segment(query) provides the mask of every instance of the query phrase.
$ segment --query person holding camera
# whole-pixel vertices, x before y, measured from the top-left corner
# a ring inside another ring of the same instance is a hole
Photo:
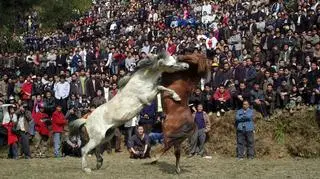
[[[249,103],[247,100],[243,101],[243,105],[242,109],[239,109],[236,114],[235,125],[237,132],[237,157],[240,161],[244,158],[245,150],[246,147],[247,151],[247,155],[249,159],[253,159],[254,157],[254,130],[253,113],[253,109],[249,108]]]
[[[24,104],[20,106],[20,108],[16,111],[17,119],[18,117],[17,124],[16,129],[17,129],[19,136],[20,143],[21,147],[21,150],[24,155],[24,156],[26,159],[30,159],[31,157],[29,141],[30,132],[29,129],[29,122],[33,120],[32,117],[31,113],[28,109],[27,111],[28,105],[26,104]]]

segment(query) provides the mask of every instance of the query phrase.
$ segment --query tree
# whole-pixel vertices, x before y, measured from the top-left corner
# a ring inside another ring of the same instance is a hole
[[[69,20],[77,15],[84,12],[89,8],[91,4],[91,0],[0,0],[0,30],[4,27],[8,28],[12,30],[17,28],[17,25],[20,19],[25,19],[26,15],[33,9],[36,9],[40,11],[40,22],[51,28],[54,27],[58,27],[58,25],[64,22]]]
[[[91,0],[44,0],[40,5],[41,11],[40,13],[41,21],[45,27],[62,27],[62,24],[66,21],[68,21],[78,16],[83,13],[89,8],[91,4]]]

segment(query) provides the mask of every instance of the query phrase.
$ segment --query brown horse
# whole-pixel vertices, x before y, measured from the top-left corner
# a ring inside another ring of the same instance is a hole
[[[162,85],[166,87],[175,91],[180,97],[182,101],[176,102],[166,93],[162,93],[162,104],[164,112],[166,117],[162,125],[164,138],[164,146],[156,155],[152,163],[156,163],[159,158],[167,151],[173,146],[176,159],[176,172],[180,174],[180,163],[181,143],[187,138],[193,134],[196,128],[192,114],[188,104],[189,97],[200,81],[201,77],[207,75],[209,69],[208,60],[203,54],[193,54],[183,55],[178,57],[179,61],[186,62],[189,64],[189,69],[185,71],[177,72],[169,74],[165,72],[162,77]]]

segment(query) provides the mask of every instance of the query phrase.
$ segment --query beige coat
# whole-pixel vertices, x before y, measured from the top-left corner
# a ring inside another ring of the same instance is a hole
[[[7,99],[8,85],[5,81],[1,80],[0,83],[0,94],[2,94],[3,95],[5,99]]]
[[[211,123],[209,117],[207,113],[203,111],[203,115],[205,122],[205,132],[209,132],[211,129]],[[195,114],[197,114],[195,112],[192,114],[193,118],[195,118]]]

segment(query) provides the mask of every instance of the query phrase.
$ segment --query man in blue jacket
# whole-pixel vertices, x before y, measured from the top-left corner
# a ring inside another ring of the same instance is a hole
[[[254,157],[254,137],[253,130],[254,132],[253,113],[253,109],[249,108],[249,102],[244,100],[242,109],[239,109],[236,114],[236,119],[235,123],[237,131],[237,156],[240,160],[244,158],[245,151],[245,147],[247,150],[247,155],[249,159],[253,159]]]

